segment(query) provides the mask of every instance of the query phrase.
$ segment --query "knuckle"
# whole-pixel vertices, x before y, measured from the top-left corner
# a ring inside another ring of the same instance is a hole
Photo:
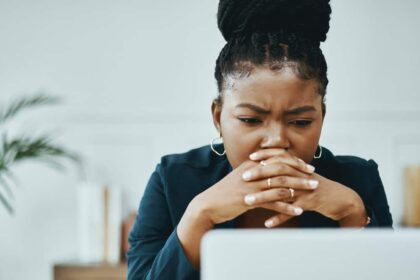
[[[277,197],[279,198],[283,198],[285,195],[284,189],[279,188],[275,190],[276,194]]]
[[[278,164],[284,164],[285,160],[285,157],[281,156],[277,156],[275,159],[275,162]]]
[[[301,164],[297,158],[295,157],[293,157],[292,162],[295,167],[301,168]]]
[[[295,158],[294,161],[295,166],[299,169],[302,170],[304,170],[305,172],[306,168],[306,164],[301,161],[297,158]]]
[[[250,160],[247,160],[241,164],[244,169],[247,169],[256,165],[256,163]]]
[[[301,170],[306,170],[306,164],[303,162],[299,162],[298,165]]]
[[[238,169],[241,170],[245,170],[249,168],[250,166],[250,164],[248,160],[243,162],[239,165]]]
[[[277,164],[281,162],[281,158],[277,155],[275,156],[273,156],[270,160],[272,164]]]
[[[283,164],[280,164],[276,165],[276,172],[278,173],[282,173],[283,172],[285,168]]]
[[[296,179],[295,183],[295,187],[301,189],[305,189],[303,190],[309,189],[309,187],[306,179],[302,179],[298,178],[300,179]]]
[[[308,179],[312,176],[305,173],[302,173],[301,171],[300,176],[301,177],[307,179]]]
[[[276,205],[276,209],[277,207],[278,211],[283,213],[287,211],[286,207],[288,206],[284,203],[282,202],[277,202]]]
[[[261,167],[257,167],[259,168],[256,168],[253,170],[254,178],[259,177],[261,176],[262,172]]]
[[[277,180],[278,180],[278,183],[282,186],[286,185],[288,182],[288,180],[286,176],[279,176]]]

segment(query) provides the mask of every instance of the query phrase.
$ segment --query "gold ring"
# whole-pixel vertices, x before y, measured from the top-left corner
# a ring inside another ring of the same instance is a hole
[[[293,188],[289,188],[290,195],[290,199],[293,199],[294,197],[295,190]]]
[[[267,184],[268,188],[271,188],[271,178],[268,178],[267,180]]]

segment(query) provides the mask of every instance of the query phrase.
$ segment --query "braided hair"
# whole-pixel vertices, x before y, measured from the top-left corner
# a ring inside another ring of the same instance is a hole
[[[326,41],[326,35],[329,29],[329,23],[331,11],[329,0],[220,0],[217,14],[218,26],[223,36],[227,42],[221,51],[216,61],[215,73],[219,94],[215,101],[219,106],[223,104],[223,91],[229,87],[229,77],[245,77],[250,75],[256,67],[265,67],[273,71],[280,70],[285,67],[290,67],[299,78],[307,80],[313,79],[319,82],[318,91],[322,98],[322,111],[325,116],[325,98],[328,81],[326,60],[320,48],[320,42]]]

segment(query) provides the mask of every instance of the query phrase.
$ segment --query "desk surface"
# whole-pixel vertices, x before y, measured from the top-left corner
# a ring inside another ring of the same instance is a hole
[[[54,265],[54,280],[99,280],[103,279],[110,280],[122,280],[126,279],[127,267],[126,263],[117,264],[97,263],[63,263]]]

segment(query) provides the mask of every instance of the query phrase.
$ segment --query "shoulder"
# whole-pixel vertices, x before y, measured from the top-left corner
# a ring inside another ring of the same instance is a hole
[[[313,163],[323,165],[330,168],[346,169],[348,171],[352,170],[359,171],[364,171],[373,170],[377,169],[378,165],[375,161],[371,159],[367,159],[360,157],[352,155],[335,155],[327,148],[323,147],[323,156],[322,160],[318,162],[315,159]]]
[[[354,190],[363,198],[369,197],[371,193],[375,192],[378,188],[382,186],[377,163],[371,159],[364,159],[364,158],[352,155],[335,155],[325,147],[323,147],[323,153],[321,158],[313,161],[313,164],[320,175],[332,180],[340,183]]]
[[[364,159],[364,158],[352,155],[334,155],[331,151],[324,147],[322,147],[322,157],[319,159],[314,159],[311,163],[317,170],[326,175],[335,177],[340,176],[348,177],[349,176],[355,176],[359,177],[362,175],[370,175],[378,173],[378,165],[374,160],[370,159]]]
[[[219,157],[213,153],[208,145],[196,148],[195,148],[183,153],[168,154],[162,157],[160,165],[164,168],[169,168],[177,165],[181,165],[193,168],[206,168],[211,166],[215,164],[222,163],[223,161],[221,157]]]
[[[184,153],[171,154],[163,156],[160,163],[157,168],[157,172],[160,178],[161,192],[164,193],[166,202],[169,206],[170,211],[174,222],[174,224],[178,223],[189,203],[194,197],[219,181],[231,170],[226,156],[220,157],[213,153],[209,146],[198,147]]]

